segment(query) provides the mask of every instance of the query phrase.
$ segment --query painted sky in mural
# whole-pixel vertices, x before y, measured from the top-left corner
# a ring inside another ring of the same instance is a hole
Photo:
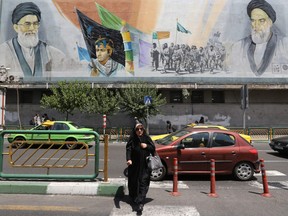
[[[85,0],[81,1],[71,0],[36,0],[27,2],[18,0],[2,0],[1,17],[0,48],[1,81],[12,81],[22,77],[24,81],[44,81],[71,77],[84,78],[92,81],[103,80],[118,81],[112,78],[126,79],[135,78],[160,78],[169,82],[169,78],[190,79],[197,78],[215,80],[219,78],[229,80],[240,78],[247,78],[257,80],[264,78],[288,78],[288,59],[287,22],[288,16],[285,12],[288,4],[279,0],[205,0],[201,1],[193,0],[188,1],[182,0],[138,0],[132,1],[124,0],[120,2],[115,0]],[[6,75],[4,68],[8,68]]]

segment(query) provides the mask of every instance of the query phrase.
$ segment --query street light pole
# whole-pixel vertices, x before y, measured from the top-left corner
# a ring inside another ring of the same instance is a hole
[[[148,121],[149,117],[149,105],[145,106],[147,107],[147,117],[146,121],[147,125],[147,129],[146,130],[149,135],[149,125]]]

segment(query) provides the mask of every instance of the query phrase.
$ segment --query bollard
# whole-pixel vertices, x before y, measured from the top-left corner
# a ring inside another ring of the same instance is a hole
[[[215,191],[216,189],[215,171],[215,160],[213,159],[210,160],[211,164],[210,162],[211,169],[210,172],[211,170],[210,175],[210,191],[209,195],[210,197],[214,197],[214,198],[218,197],[218,196]]]
[[[177,158],[174,158],[173,163],[174,168],[173,183],[173,192],[171,192],[171,195],[175,196],[179,196],[181,194],[178,191],[178,162]]]
[[[108,182],[108,143],[109,141],[107,133],[105,136],[104,134],[104,182]]]
[[[262,178],[263,188],[264,192],[261,195],[265,197],[271,197],[271,193],[270,195],[268,185],[266,173],[264,166],[264,159],[260,159],[261,169]]]

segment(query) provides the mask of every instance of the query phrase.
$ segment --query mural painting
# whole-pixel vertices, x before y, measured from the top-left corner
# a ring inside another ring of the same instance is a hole
[[[158,78],[169,83],[182,78],[192,82],[198,78],[204,81],[211,80],[217,83],[219,79],[229,82],[239,78],[251,79],[256,82],[261,82],[264,78],[275,79],[288,78],[288,70],[287,17],[284,13],[288,4],[278,0],[211,0],[201,1],[193,0],[189,1],[179,0],[138,0],[132,1],[100,0],[96,1],[92,0],[36,0],[27,2],[18,0],[2,0],[1,16],[0,47],[1,82],[14,82],[20,79],[24,82],[44,82],[72,78],[96,81],[108,81],[128,80],[136,78],[145,79]]]

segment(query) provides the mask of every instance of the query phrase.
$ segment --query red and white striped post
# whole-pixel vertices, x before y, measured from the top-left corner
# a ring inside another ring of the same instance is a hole
[[[214,198],[218,197],[218,196],[215,191],[216,191],[216,187],[215,172],[215,160],[213,159],[210,160],[211,164],[210,180],[210,191],[209,195],[210,197],[214,197]]]
[[[264,164],[264,159],[260,159],[261,170],[262,178],[263,188],[264,192],[261,195],[265,197],[271,197],[271,194],[269,192],[268,183],[265,169]]]
[[[181,194],[178,191],[178,160],[179,159],[175,158],[173,160],[174,171],[173,180],[173,192],[171,192],[171,195],[175,196],[179,196]]]
[[[106,122],[106,116],[104,113],[103,118],[103,136],[105,136]]]

